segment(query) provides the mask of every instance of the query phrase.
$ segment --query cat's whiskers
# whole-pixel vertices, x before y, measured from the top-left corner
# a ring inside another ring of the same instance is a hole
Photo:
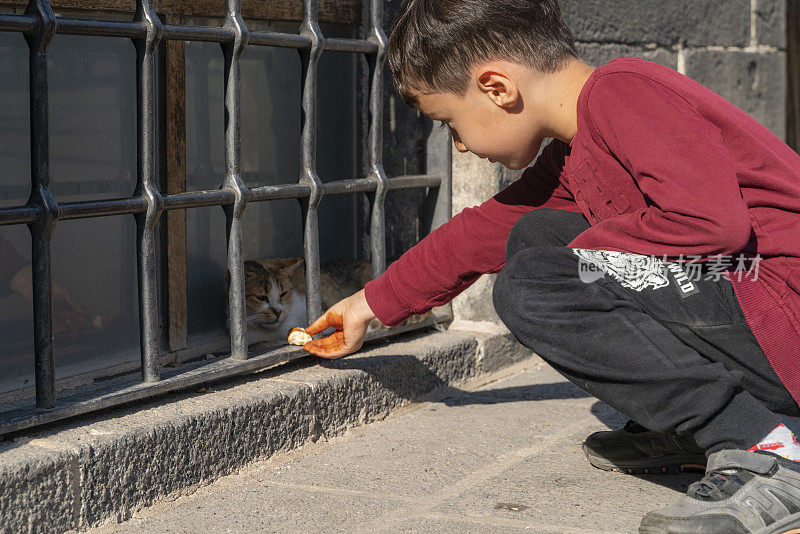
[[[257,319],[259,316],[259,314],[253,314],[251,315],[247,315],[246,318],[249,321]]]

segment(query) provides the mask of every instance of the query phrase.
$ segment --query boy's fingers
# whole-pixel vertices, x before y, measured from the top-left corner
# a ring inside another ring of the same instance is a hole
[[[329,311],[324,314],[308,327],[304,330],[310,335],[315,335],[322,332],[330,327],[340,330],[343,328],[343,322],[341,314]]]
[[[347,346],[345,342],[343,331],[337,331],[331,335],[321,339],[308,342],[304,345],[304,349],[309,352],[318,356],[329,359],[339,358],[352,352]]]
[[[309,326],[304,329],[310,335],[314,335],[319,333],[323,331],[329,327],[326,313],[320,317]]]

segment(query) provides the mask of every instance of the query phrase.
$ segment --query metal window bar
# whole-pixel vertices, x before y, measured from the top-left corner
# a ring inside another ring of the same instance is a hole
[[[302,206],[309,322],[321,314],[318,207],[324,195],[365,193],[371,198],[370,247],[374,278],[386,269],[384,198],[390,189],[429,188],[427,223],[431,230],[450,218],[450,140],[447,132],[433,130],[428,137],[428,174],[387,178],[382,165],[383,93],[383,64],[387,39],[382,27],[384,0],[369,0],[368,39],[325,39],[317,22],[318,0],[304,0],[300,34],[249,31],[241,16],[241,0],[227,0],[227,13],[222,27],[203,27],[162,24],[153,7],[153,0],[138,0],[134,19],[128,22],[75,19],[56,16],[48,0],[30,0],[24,14],[0,14],[0,31],[23,33],[29,48],[30,104],[31,193],[26,205],[0,209],[0,226],[26,224],[31,232],[32,254],[36,407],[13,409],[0,413],[0,435],[223,378],[246,374],[303,356],[305,351],[287,347],[252,356],[248,352],[245,311],[242,242],[242,215],[248,203],[295,198]],[[89,399],[80,394],[57,401],[54,366],[51,279],[51,240],[57,221],[116,215],[134,215],[137,225],[137,250],[142,382],[124,387],[97,387]],[[136,47],[137,77],[137,187],[131,198],[58,203],[50,189],[49,161],[47,51],[54,34],[131,38]],[[160,356],[156,226],[163,211],[221,205],[227,220],[231,358],[179,371],[160,371]],[[155,52],[161,40],[211,41],[220,43],[225,61],[225,176],[220,189],[162,195],[157,186],[155,158],[158,140],[155,131]],[[241,177],[240,59],[245,46],[266,46],[298,49],[302,66],[302,99],[301,174],[298,183],[248,188]],[[365,54],[370,80],[367,178],[322,183],[316,171],[318,61],[324,50]],[[429,326],[430,320],[394,332]],[[386,334],[373,333],[373,339]]]

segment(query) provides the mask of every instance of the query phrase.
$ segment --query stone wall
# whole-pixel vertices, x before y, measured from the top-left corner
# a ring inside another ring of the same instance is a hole
[[[568,25],[574,34],[579,52],[589,64],[599,65],[618,57],[639,56],[675,69],[712,89],[757,119],[782,139],[786,140],[786,110],[787,88],[786,61],[786,21],[787,5],[785,0],[666,0],[658,2],[650,0],[562,0],[562,9]]]

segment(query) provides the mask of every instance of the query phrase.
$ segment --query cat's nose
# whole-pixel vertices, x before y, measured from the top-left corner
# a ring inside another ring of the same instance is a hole
[[[279,308],[271,307],[270,309],[273,314],[277,317],[279,317],[283,314],[284,310],[283,308]]]

